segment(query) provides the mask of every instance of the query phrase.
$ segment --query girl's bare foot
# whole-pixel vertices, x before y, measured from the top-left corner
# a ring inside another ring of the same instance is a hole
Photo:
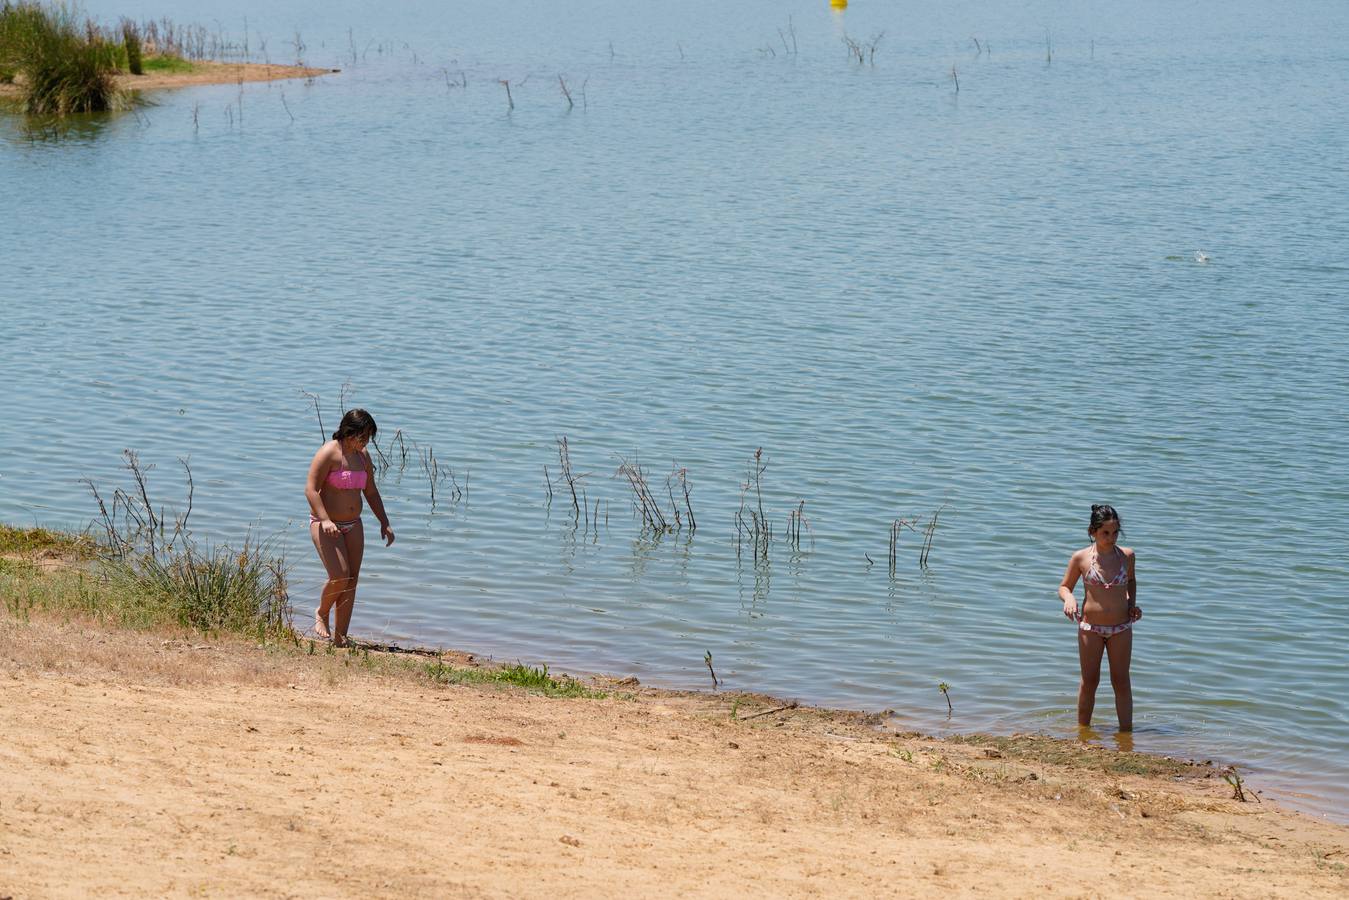
[[[315,614],[315,630],[319,637],[325,640],[331,639],[331,635],[326,615],[325,617],[320,610],[316,609]]]
[[[339,648],[349,646],[349,639],[344,635],[333,636],[332,642],[334,647],[338,647]]]

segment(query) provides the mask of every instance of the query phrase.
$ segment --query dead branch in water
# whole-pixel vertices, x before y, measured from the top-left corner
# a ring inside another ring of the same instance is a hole
[[[624,457],[616,473],[616,477],[623,477],[631,489],[634,508],[641,516],[643,527],[661,533],[672,530],[648,483],[645,469],[638,463],[631,463]]]
[[[740,554],[742,540],[747,537],[752,541],[755,561],[767,561],[772,538],[772,525],[764,512],[762,494],[762,477],[768,466],[761,447],[756,449],[749,467],[746,481],[741,484],[740,506],[735,516],[737,556]],[[746,510],[746,501],[752,488],[755,498],[755,506]]]
[[[302,389],[299,392],[310,401],[313,407],[317,417],[321,435],[321,443],[325,443],[328,439],[328,433],[323,425],[321,413],[320,398],[318,394],[314,394]]]

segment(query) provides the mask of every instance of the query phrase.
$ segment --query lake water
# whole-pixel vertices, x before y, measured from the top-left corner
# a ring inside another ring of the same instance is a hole
[[[248,526],[286,550],[298,608],[312,605],[322,573],[307,540],[303,474],[321,433],[304,391],[320,394],[325,427],[334,428],[342,385],[379,420],[385,452],[396,429],[434,451],[469,491],[456,503],[442,483],[435,508],[416,455],[381,482],[399,542],[369,550],[353,629],[361,636],[455,647],[572,670],[632,673],[655,685],[707,687],[706,651],[728,687],[895,713],[921,729],[1075,734],[1076,649],[1054,591],[1094,501],[1116,505],[1137,558],[1143,620],[1135,635],[1136,748],[1239,764],[1271,795],[1343,819],[1349,781],[1349,673],[1340,636],[1349,633],[1345,424],[1349,207],[1349,6],[1336,2],[1050,3],[856,3],[840,14],[823,2],[410,4],[373,13],[369,4],[97,2],[88,11],[104,20],[167,14],[241,41],[246,17],[251,56],[342,68],[320,80],[206,87],[163,94],[139,114],[83,123],[57,137],[0,116],[0,343],[9,433],[0,448],[0,520],[81,527],[95,512],[81,477],[119,485],[121,449],[138,449],[165,504],[183,493],[176,458],[191,456],[197,537],[237,543]],[[642,530],[616,468],[639,459],[662,497],[672,463],[687,468],[698,529],[658,538]],[[736,551],[734,517],[750,458],[762,446],[764,504],[777,532],[766,562]],[[564,434],[598,526],[544,490]],[[927,569],[919,568],[920,534],[903,533],[893,576],[887,563],[889,523],[941,509]],[[798,549],[786,540],[787,514],[803,499],[809,526]],[[844,37],[866,44],[883,31],[872,64],[850,61]],[[1108,682],[1097,699],[1104,743],[1115,731]],[[950,683],[953,718],[935,685]]]

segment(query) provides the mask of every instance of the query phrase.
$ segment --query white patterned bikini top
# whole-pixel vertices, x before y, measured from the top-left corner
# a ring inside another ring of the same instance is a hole
[[[1124,585],[1128,582],[1128,570],[1127,559],[1117,547],[1116,552],[1120,558],[1120,567],[1113,579],[1107,580],[1099,566],[1097,551],[1093,545],[1091,563],[1083,577],[1086,584],[1107,588],[1112,588]]]

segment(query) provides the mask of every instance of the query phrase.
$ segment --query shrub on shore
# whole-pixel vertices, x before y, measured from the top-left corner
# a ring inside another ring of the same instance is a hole
[[[0,593],[12,613],[23,618],[31,608],[75,611],[137,628],[173,624],[199,630],[292,635],[284,562],[266,542],[259,543],[246,536],[240,551],[227,546],[205,547],[196,542],[187,527],[192,508],[193,483],[190,467],[183,461],[187,485],[184,512],[168,522],[163,509],[152,501],[147,477],[153,466],[143,466],[134,450],[123,453],[133,482],[129,490],[116,487],[107,504],[94,482],[86,481],[100,510],[95,530],[103,532],[97,541],[88,534],[77,536],[41,529],[21,529],[0,525]]]
[[[142,43],[139,30],[134,23],[128,20],[123,20],[122,26],[123,46],[126,59],[126,68],[132,75],[142,75],[144,71],[143,64]]]
[[[10,614],[23,619],[33,610],[77,613],[122,626],[145,629],[173,624],[201,631],[218,631],[250,634],[291,635],[291,622],[285,574],[281,561],[268,555],[265,547],[247,545],[241,552],[222,546],[206,551],[191,543],[134,552],[95,545],[91,538],[40,529],[22,530],[0,525],[0,593]],[[63,564],[50,565],[53,557]]]
[[[24,111],[34,115],[62,115],[119,109],[127,106],[127,97],[114,81],[117,65],[115,47],[94,28],[80,28],[70,10],[63,7],[46,8],[31,2],[12,3],[6,0],[0,8],[0,72],[8,73],[10,80],[16,82],[21,74]]]

